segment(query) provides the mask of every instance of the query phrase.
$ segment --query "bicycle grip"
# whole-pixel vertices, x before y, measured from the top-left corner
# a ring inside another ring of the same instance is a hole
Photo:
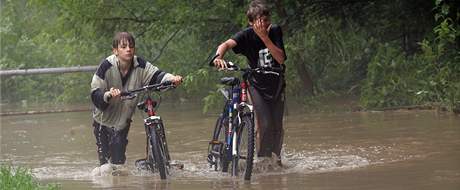
[[[213,56],[209,63],[209,66],[214,66],[214,63],[213,63],[215,59],[220,55],[218,54],[217,54]]]
[[[164,81],[163,84],[162,82],[160,86],[169,86],[173,84],[173,82],[171,81]]]

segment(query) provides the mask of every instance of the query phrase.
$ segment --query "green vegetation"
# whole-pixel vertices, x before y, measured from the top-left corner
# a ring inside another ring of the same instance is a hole
[[[342,96],[359,97],[361,108],[370,109],[403,106],[435,104],[451,110],[460,109],[460,7],[460,2],[449,0],[427,0],[351,1],[337,0],[323,1],[267,0],[272,6],[272,22],[282,25],[287,53],[287,91],[290,98],[302,99],[306,106],[322,104],[318,100],[328,96]],[[168,100],[205,101],[205,111],[219,101],[216,81],[222,75],[206,65],[208,59],[215,51],[216,46],[236,32],[247,26],[245,12],[248,0],[149,1],[145,0],[125,1],[109,0],[93,1],[89,0],[71,1],[21,0],[15,1],[7,0],[1,2],[0,21],[0,69],[16,69],[94,65],[111,53],[110,44],[114,32],[125,30],[133,33],[137,39],[137,53],[164,70],[185,76],[184,86],[174,91]],[[89,102],[89,85],[92,73],[78,73],[74,74],[7,77],[1,79],[1,103],[32,102],[51,102],[64,103]],[[247,60],[230,52],[227,57],[243,65]]]
[[[460,16],[457,6],[457,9],[455,22],[451,19],[449,10],[455,10],[446,4],[442,4],[442,1],[436,1],[435,10],[439,10],[435,17],[439,24],[434,27],[432,37],[419,42],[420,51],[413,54],[408,54],[401,50],[399,46],[388,44],[380,45],[377,50],[376,54],[368,65],[368,76],[366,80],[361,98],[364,106],[369,107],[383,107],[405,105],[438,104],[450,110],[458,109],[460,106],[460,95],[459,91],[460,83],[460,55],[459,46],[460,28],[458,23]]]
[[[30,171],[24,168],[18,168],[14,169],[10,167],[2,165],[0,167],[0,189],[19,190],[52,190],[59,189],[57,185],[53,184],[49,184],[45,186],[39,184],[30,172]]]

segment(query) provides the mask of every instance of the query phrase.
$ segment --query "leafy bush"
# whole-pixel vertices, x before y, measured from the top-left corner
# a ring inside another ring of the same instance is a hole
[[[401,49],[395,44],[386,44],[379,47],[376,54],[368,66],[368,71],[360,102],[367,108],[377,107],[385,107],[405,105],[430,104],[435,103],[452,110],[460,106],[460,93],[458,90],[460,86],[460,54],[458,44],[458,39],[460,35],[458,20],[458,15],[455,23],[448,15],[449,6],[441,3],[444,1],[436,1],[438,9],[442,9],[435,15],[439,23],[433,30],[433,36],[428,35],[426,39],[419,44],[421,48],[421,52],[411,55],[405,55]]]

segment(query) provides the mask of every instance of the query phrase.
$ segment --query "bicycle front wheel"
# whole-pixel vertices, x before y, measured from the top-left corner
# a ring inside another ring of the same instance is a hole
[[[167,175],[168,174],[169,174],[167,166],[167,153],[162,138],[158,135],[156,127],[162,127],[161,124],[157,124],[153,127],[155,128],[150,128],[150,148],[153,155],[154,165],[155,167],[159,172],[161,179],[166,179]]]
[[[237,155],[233,157],[232,164],[232,173],[234,176],[238,176],[239,171],[241,171],[245,180],[250,180],[252,174],[255,146],[254,123],[254,119],[252,114],[246,114],[241,118],[241,122],[237,130]]]

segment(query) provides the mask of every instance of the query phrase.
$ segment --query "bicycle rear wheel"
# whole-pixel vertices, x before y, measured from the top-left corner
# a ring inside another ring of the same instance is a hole
[[[226,118],[221,115],[217,120],[216,123],[214,131],[212,140],[208,149],[208,161],[210,162],[211,166],[214,166],[214,170],[216,171],[220,170],[224,172],[228,172],[228,166],[230,161],[228,157],[227,156],[226,145],[225,140],[226,142],[226,132],[228,128],[228,118]]]
[[[163,126],[160,124],[155,124],[152,129],[151,127],[150,130],[150,147],[152,155],[154,162],[154,167],[159,171],[161,179],[166,179],[166,178],[169,173],[167,165],[167,154],[165,146],[162,139],[158,134],[156,128],[159,127],[161,128]]]
[[[232,164],[232,172],[233,176],[238,176],[240,169],[245,180],[250,180],[252,173],[255,147],[254,124],[254,120],[252,114],[246,114],[241,117],[241,122],[238,127],[237,136],[237,155],[233,157]]]

